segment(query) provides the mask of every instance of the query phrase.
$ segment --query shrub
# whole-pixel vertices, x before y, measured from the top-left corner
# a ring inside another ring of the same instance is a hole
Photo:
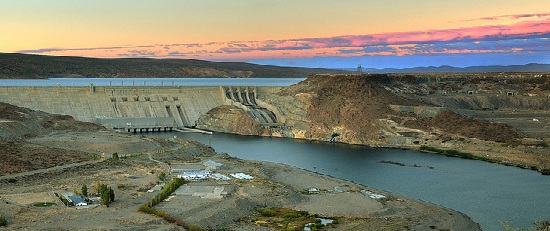
[[[261,209],[260,212],[262,216],[271,217],[276,215],[278,213],[274,210],[270,209]]]
[[[550,175],[550,169],[541,169],[540,171],[542,175]]]
[[[298,213],[302,216],[309,216],[309,212],[307,211],[298,211]]]
[[[0,216],[0,226],[7,226],[7,221],[5,217],[1,215]]]

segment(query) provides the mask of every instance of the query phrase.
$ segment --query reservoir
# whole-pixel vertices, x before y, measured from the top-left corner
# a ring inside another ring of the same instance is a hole
[[[266,161],[290,165],[354,182],[360,184],[447,207],[464,213],[480,224],[482,230],[503,230],[503,221],[514,227],[530,227],[535,222],[545,219],[550,219],[550,178],[534,171],[505,166],[486,162],[470,160],[406,150],[368,148],[363,146],[338,144],[282,138],[255,137],[216,133],[209,135],[173,132],[174,133],[150,133],[167,138],[175,136],[185,139],[198,141],[211,146],[218,152],[223,152],[242,159]]]
[[[48,79],[0,79],[0,86],[88,86],[92,84],[95,86],[157,86],[289,86],[298,83],[306,78],[52,78]]]

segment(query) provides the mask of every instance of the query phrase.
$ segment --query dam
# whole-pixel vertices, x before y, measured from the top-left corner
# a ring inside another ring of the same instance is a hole
[[[130,132],[155,131],[170,131],[174,128],[195,127],[199,118],[214,108],[223,105],[232,105],[242,109],[263,126],[277,126],[285,121],[275,108],[258,99],[258,94],[268,94],[279,91],[281,87],[264,86],[260,87],[246,86],[95,86],[91,84],[87,86],[0,86],[0,101],[19,106],[54,114],[60,114],[69,115],[80,121],[96,123],[112,129],[124,129]]]

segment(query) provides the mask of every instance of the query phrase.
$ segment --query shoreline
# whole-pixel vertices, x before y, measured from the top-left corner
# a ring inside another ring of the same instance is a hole
[[[376,189],[350,181],[285,164],[236,158],[223,153],[213,154],[211,149],[201,144],[179,139],[175,143],[168,140],[164,152],[151,152],[155,159],[167,162],[188,162],[196,165],[210,159],[227,165],[229,169],[215,171],[225,174],[240,172],[253,176],[254,180],[205,181],[191,182],[188,186],[200,188],[223,187],[227,195],[219,199],[204,199],[193,196],[178,195],[169,202],[163,202],[155,207],[183,220],[187,223],[206,228],[222,228],[227,227],[233,230],[245,230],[252,227],[257,227],[254,222],[263,218],[257,214],[257,208],[281,208],[304,211],[329,217],[338,217],[339,223],[336,228],[342,230],[353,230],[356,226],[376,228],[381,225],[397,229],[405,227],[415,230],[425,230],[432,226],[442,229],[465,230],[479,230],[479,224],[463,213],[435,204]],[[6,179],[0,181],[0,200],[10,203],[0,203],[0,213],[8,218],[8,229],[24,229],[40,224],[42,228],[81,229],[103,228],[129,230],[146,227],[150,229],[170,229],[176,226],[157,217],[137,212],[137,207],[150,199],[153,195],[146,192],[153,182],[158,181],[157,173],[167,171],[164,165],[150,161],[147,155],[140,155],[116,161],[101,161],[87,165],[42,172],[31,175],[24,175],[11,182]],[[92,185],[95,181],[111,185],[115,191],[117,200],[109,207],[101,206],[91,209],[77,209],[61,206],[54,206],[43,208],[34,207],[29,205],[44,200],[42,195],[47,192],[71,191],[74,186],[84,184]],[[360,192],[366,190],[384,195],[387,199],[372,199]],[[97,133],[70,133],[70,136],[82,139],[98,135]],[[102,142],[113,142],[116,138],[105,136],[96,140],[99,144],[112,147]],[[56,142],[61,146],[68,144],[77,145],[70,139]],[[303,193],[311,188],[318,188],[320,193],[313,194]],[[135,151],[128,147],[119,147],[120,153],[124,154],[123,150]],[[144,137],[143,142],[153,143],[157,140]],[[49,136],[45,141],[59,139],[55,136]],[[30,216],[39,212],[41,216]],[[68,215],[73,219],[65,219]],[[225,214],[221,218],[218,214]]]
[[[355,144],[338,141],[323,140],[319,139],[299,138],[287,137],[264,135],[250,135],[252,136],[263,137],[296,139],[306,141],[327,143],[345,145],[356,145],[369,148],[376,149],[393,149],[415,151],[426,153],[435,154],[458,158],[481,161],[512,167],[536,171],[543,175],[550,175],[550,168],[546,168],[538,166],[528,164],[517,160],[513,160],[492,158],[487,158],[487,156],[478,155],[466,152],[457,152],[465,155],[461,155],[445,153],[447,151],[456,151],[452,149],[441,149],[433,147],[428,147],[431,148],[440,149],[440,152],[425,150],[422,149],[422,144],[417,147],[405,146],[377,145],[375,146],[367,144]],[[239,135],[241,134],[230,133],[226,132],[217,132],[234,135]],[[218,131],[210,131],[212,132],[216,132]],[[514,161],[518,161],[515,164]]]

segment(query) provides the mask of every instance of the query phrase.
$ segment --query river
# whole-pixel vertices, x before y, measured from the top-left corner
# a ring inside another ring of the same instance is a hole
[[[173,132],[171,133],[148,133],[167,138],[176,136],[209,144],[218,152],[225,152],[237,158],[282,163],[362,184],[371,187],[444,206],[467,214],[485,230],[503,230],[502,222],[506,222],[513,227],[532,227],[534,222],[550,218],[550,178],[534,171],[490,163],[407,150],[389,149],[375,149],[356,145],[334,144],[285,138],[255,137],[216,133],[212,135]]]

